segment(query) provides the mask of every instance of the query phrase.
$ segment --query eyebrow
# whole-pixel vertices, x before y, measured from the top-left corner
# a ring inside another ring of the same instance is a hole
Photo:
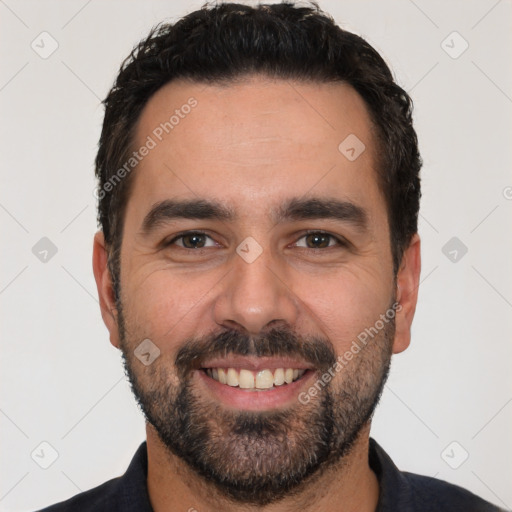
[[[293,220],[303,220],[330,219],[349,223],[362,230],[366,229],[368,224],[368,216],[365,209],[349,201],[330,198],[292,198],[272,212],[272,218],[275,223]],[[178,219],[192,219],[226,221],[234,221],[237,217],[234,211],[218,202],[204,199],[178,200],[167,199],[155,204],[144,218],[142,225],[142,234],[148,235],[156,229],[170,221]]]
[[[142,226],[142,230],[143,234],[149,234],[158,227],[169,221],[177,219],[202,219],[227,221],[235,219],[235,214],[232,210],[217,202],[213,201],[199,199],[201,200],[165,200],[155,204],[145,217]]]
[[[280,222],[288,220],[301,220],[330,219],[349,223],[362,230],[368,228],[368,214],[364,208],[349,201],[342,200],[331,198],[312,198],[308,199],[300,198],[293,198],[278,209],[275,215],[275,221]]]

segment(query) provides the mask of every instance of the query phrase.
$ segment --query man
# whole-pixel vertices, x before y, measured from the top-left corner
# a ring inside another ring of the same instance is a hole
[[[297,510],[348,511],[493,511],[498,509],[467,491],[439,480],[400,472],[379,445],[369,437],[371,419],[388,374],[391,355],[407,349],[416,304],[420,270],[420,242],[417,232],[421,163],[411,117],[411,98],[396,84],[381,57],[364,40],[339,28],[315,6],[223,4],[195,11],[173,25],[162,25],[137,47],[124,64],[109,95],[97,159],[100,232],[95,236],[93,263],[103,317],[113,345],[122,351],[127,375],[147,422],[147,442],[141,445],[125,475],[45,510],[166,511]]]

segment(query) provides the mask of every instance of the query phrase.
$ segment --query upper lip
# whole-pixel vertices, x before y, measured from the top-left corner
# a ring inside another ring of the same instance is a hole
[[[245,356],[229,355],[224,357],[219,357],[206,360],[201,363],[201,368],[225,368],[246,369],[254,371],[258,371],[266,369],[288,368],[299,369],[313,369],[312,365],[302,360],[298,360],[290,357],[267,357]]]

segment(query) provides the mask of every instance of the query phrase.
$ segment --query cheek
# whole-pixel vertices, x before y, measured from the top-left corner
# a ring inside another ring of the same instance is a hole
[[[347,270],[330,275],[320,286],[318,281],[313,282],[301,276],[296,276],[294,290],[309,313],[317,329],[321,329],[333,344],[337,352],[341,352],[348,348],[354,339],[366,328],[373,326],[389,305],[389,290],[383,286],[382,278],[375,273],[365,272],[354,272]]]
[[[205,306],[210,300],[220,276],[205,272],[200,279],[189,277],[185,274],[177,275],[168,269],[156,269],[142,268],[131,274],[129,283],[123,282],[123,303],[127,325],[133,327],[132,331],[166,345],[173,344],[172,340],[182,341],[184,337],[200,336],[202,331],[200,320],[206,321]],[[204,333],[208,331],[205,325]]]

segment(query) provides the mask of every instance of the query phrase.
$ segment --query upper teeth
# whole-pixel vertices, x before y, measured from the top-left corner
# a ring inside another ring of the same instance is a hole
[[[289,384],[300,377],[305,373],[306,369],[280,368],[272,370],[268,369],[260,370],[255,372],[246,369],[224,368],[208,368],[206,371],[207,375],[220,383],[235,387],[239,387],[245,389],[268,389],[274,386],[279,386],[285,383]]]

